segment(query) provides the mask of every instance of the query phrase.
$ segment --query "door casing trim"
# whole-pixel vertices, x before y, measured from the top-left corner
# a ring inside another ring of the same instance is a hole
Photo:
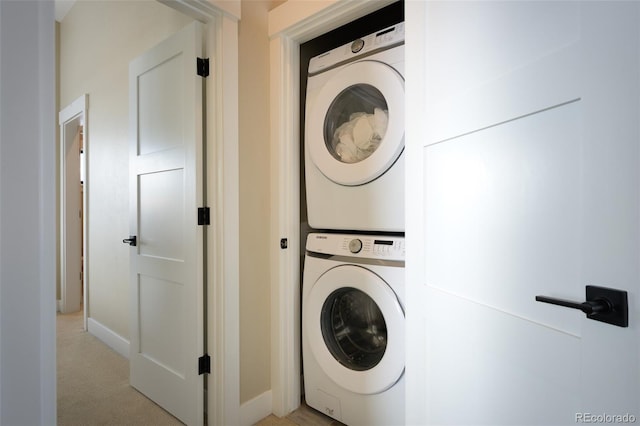
[[[72,290],[66,284],[66,227],[66,188],[65,173],[67,164],[63,149],[66,145],[67,126],[78,120],[82,123],[84,130],[83,145],[84,155],[81,159],[85,172],[83,187],[82,207],[82,253],[85,253],[82,260],[83,326],[84,330],[88,330],[88,306],[89,300],[88,293],[89,289],[88,280],[88,258],[87,254],[88,240],[88,192],[89,186],[87,169],[88,161],[88,118],[89,94],[84,94],[75,100],[60,111],[58,123],[60,139],[59,188],[59,200],[60,206],[59,210],[60,242],[59,276],[60,282],[60,305],[59,310],[63,313],[67,313],[69,309],[67,305],[68,297],[67,292]]]

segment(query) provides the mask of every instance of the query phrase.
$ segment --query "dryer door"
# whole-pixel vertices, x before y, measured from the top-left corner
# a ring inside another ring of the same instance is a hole
[[[304,331],[307,335],[311,351],[324,372],[338,385],[352,392],[363,394],[373,394],[381,392],[393,386],[400,378],[404,371],[405,319],[403,310],[393,290],[376,274],[362,267],[351,265],[342,265],[329,270],[318,279],[311,289],[304,303]]]
[[[360,61],[347,66],[341,70],[320,89],[315,100],[310,106],[307,124],[306,142],[312,161],[327,178],[341,185],[354,186],[368,183],[383,174],[398,158],[404,147],[404,129],[405,125],[404,102],[404,81],[401,75],[391,66],[375,61]]]

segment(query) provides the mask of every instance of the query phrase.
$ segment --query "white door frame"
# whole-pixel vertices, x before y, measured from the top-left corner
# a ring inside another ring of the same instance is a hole
[[[88,295],[88,270],[87,241],[88,237],[87,230],[88,219],[87,210],[88,182],[86,173],[88,161],[88,94],[81,96],[59,112],[60,142],[60,168],[59,172],[60,182],[59,188],[60,192],[60,264],[59,262],[61,290],[60,310],[63,314],[69,312],[70,307],[68,302],[72,297],[70,293],[80,292],[80,288],[75,285],[69,285],[66,281],[66,263],[67,231],[65,213],[67,209],[66,202],[66,190],[65,173],[68,166],[64,152],[67,136],[67,126],[72,125],[76,122],[82,123],[84,130],[83,147],[85,155],[80,159],[83,164],[79,165],[81,169],[84,168],[85,174],[82,202],[82,253],[84,253],[82,266],[83,270],[81,283],[83,296],[83,328],[87,331]],[[77,125],[72,132],[77,132]]]
[[[211,372],[208,379],[207,406],[209,424],[239,424],[239,340],[239,200],[238,127],[238,23],[240,19],[241,0],[157,0],[205,24],[205,53],[211,60],[210,78],[205,79],[206,95],[206,165],[208,172],[205,184],[208,203],[211,208],[211,225],[208,229],[208,247],[205,262],[209,269],[209,278],[207,300],[208,311],[207,330],[208,352],[212,359]]]
[[[297,244],[300,240],[299,191],[300,184],[299,97],[299,45],[325,33],[390,4],[393,0],[372,1],[368,0],[328,0],[311,2],[290,0],[269,12],[271,120],[270,142],[271,146],[271,200],[272,218],[270,228],[271,249],[270,253],[271,273],[271,381],[273,414],[284,416],[299,407],[301,396],[300,324],[301,320],[300,291],[300,248]],[[279,248],[282,237],[291,242],[286,250]]]

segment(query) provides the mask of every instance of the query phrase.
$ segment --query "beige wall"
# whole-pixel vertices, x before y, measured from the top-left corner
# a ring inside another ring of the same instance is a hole
[[[129,233],[128,128],[128,63],[136,56],[186,25],[190,19],[155,1],[112,1],[77,2],[60,24],[60,107],[64,107],[85,93],[89,93],[88,132],[88,205],[89,316],[124,338],[129,340],[129,249],[120,242]]]
[[[84,93],[89,93],[89,244],[90,316],[121,336],[129,338],[128,248],[120,242],[128,233],[128,64],[130,60],[188,23],[189,19],[154,1],[113,1],[77,2],[60,25],[61,51],[60,70],[61,109]],[[270,389],[270,304],[269,225],[270,221],[269,118],[269,42],[267,34],[267,12],[284,1],[278,0],[242,0],[242,19],[239,26],[239,61],[240,129],[239,133],[240,175],[240,402],[245,402]]]
[[[239,26],[239,112],[240,201],[240,402],[245,402],[270,389],[270,265],[269,261],[270,237],[270,210],[269,83],[269,62],[268,11],[282,1],[268,1],[242,0],[242,19]]]

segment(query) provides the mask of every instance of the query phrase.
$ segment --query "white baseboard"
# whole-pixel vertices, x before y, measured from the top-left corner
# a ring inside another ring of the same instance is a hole
[[[240,426],[249,426],[253,425],[262,419],[268,416],[272,413],[272,392],[270,390],[244,403],[240,407]]]
[[[117,352],[126,358],[129,358],[129,341],[124,338],[92,318],[88,318],[88,332],[90,333]]]

